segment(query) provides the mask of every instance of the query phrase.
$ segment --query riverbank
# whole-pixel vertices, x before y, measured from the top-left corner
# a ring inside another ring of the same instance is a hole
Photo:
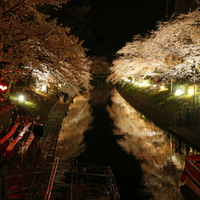
[[[40,115],[40,119],[43,124],[46,119],[47,121],[48,116],[51,111],[52,108],[58,100],[58,97],[54,94],[50,94],[39,92],[34,91],[29,89],[24,89],[23,91],[17,90],[13,91],[10,97],[11,104],[1,110],[0,111],[0,126],[3,126],[4,129],[8,127],[10,122],[10,120],[15,121],[17,117],[22,116],[28,116],[32,119],[34,120],[39,115]],[[23,94],[24,100],[25,101],[19,101],[19,96]]]
[[[196,150],[200,151],[200,128],[197,123],[195,119],[195,114],[192,113],[192,117],[193,121],[190,128],[185,128],[184,124],[181,128],[180,128],[176,126],[176,117],[175,112],[174,110],[174,114],[171,112],[167,112],[161,109],[154,107],[154,105],[148,103],[143,100],[145,99],[139,98],[128,90],[123,88],[124,87],[117,86],[116,88],[122,97],[131,105],[137,110],[143,114],[147,118],[151,120],[158,126],[165,130],[170,132],[176,135],[187,143],[195,148],[196,148]]]
[[[155,122],[154,123],[163,128],[166,129],[170,126],[174,126],[175,122],[175,111],[174,114],[167,112],[164,111],[164,110],[156,108],[154,105],[147,102],[145,102],[145,100],[135,95],[131,91],[126,88],[118,86],[116,88],[122,97],[129,103],[134,106],[137,110],[143,114],[149,119],[150,119]]]

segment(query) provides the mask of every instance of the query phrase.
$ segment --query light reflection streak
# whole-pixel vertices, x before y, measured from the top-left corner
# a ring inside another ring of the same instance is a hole
[[[68,161],[72,160],[78,156],[79,154],[83,152],[85,147],[83,143],[82,143],[84,135],[84,132],[90,129],[90,125],[93,119],[92,115],[91,114],[91,108],[88,102],[88,101],[90,97],[89,96],[85,96],[79,95],[74,98],[73,103],[70,104],[67,112],[67,116],[64,119],[62,123],[61,132],[60,130],[57,146],[56,152],[56,156],[58,156],[63,160],[68,160]]]
[[[141,114],[139,113],[124,100],[115,89],[112,92],[112,101],[113,103],[111,107],[107,106],[107,109],[110,115],[114,122],[116,129],[114,130],[114,134],[121,135],[125,136],[123,140],[118,140],[118,143],[127,153],[135,155],[141,162],[141,167],[144,174],[144,180],[146,188],[146,192],[151,192],[153,195],[153,199],[158,200],[165,200],[173,199],[180,200],[184,199],[184,198],[180,191],[180,186],[181,184],[179,180],[182,171],[184,167],[184,157],[174,152],[171,147],[170,143],[169,136],[151,122],[142,118]]]

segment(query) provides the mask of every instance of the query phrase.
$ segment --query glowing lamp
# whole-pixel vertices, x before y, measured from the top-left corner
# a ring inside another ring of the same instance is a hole
[[[188,92],[189,95],[192,95],[194,91],[192,90],[194,89],[189,89]]]
[[[184,93],[183,92],[181,89],[177,89],[175,93],[176,95],[180,95]]]
[[[160,89],[163,90],[164,90],[164,86],[161,86]]]
[[[153,86],[154,88],[158,86],[156,85],[155,83]]]
[[[20,95],[19,97],[19,101],[24,102],[24,98],[25,99],[23,95]]]
[[[0,90],[4,91],[8,89],[7,86],[0,85]]]

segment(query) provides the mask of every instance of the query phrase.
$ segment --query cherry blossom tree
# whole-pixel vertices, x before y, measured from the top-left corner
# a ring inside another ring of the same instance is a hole
[[[199,73],[200,69],[200,53],[200,42],[199,38],[200,34],[199,28],[200,24],[200,11],[197,10],[187,14],[183,14],[178,17],[175,20],[166,22],[159,22],[157,30],[151,31],[149,36],[145,37],[139,36],[141,35],[134,36],[133,41],[128,43],[121,49],[117,52],[118,58],[113,61],[113,65],[111,68],[112,74],[108,77],[107,81],[113,82],[114,84],[118,82],[122,83],[124,78],[131,77],[135,79],[144,79],[148,77],[159,78],[164,78],[164,80],[175,78],[180,78],[187,77],[194,78],[194,71],[195,74]]]
[[[61,7],[63,3],[67,3],[67,0],[9,0],[11,1],[2,0],[0,4],[0,61],[6,62],[0,69],[0,78],[9,81],[13,80],[17,81],[21,76],[28,77],[27,74],[38,75],[40,73],[31,73],[39,71],[44,72],[48,71],[51,78],[57,83],[61,83],[68,94],[74,95],[82,91],[88,92],[91,88],[90,82],[91,78],[90,71],[91,61],[86,56],[86,49],[82,47],[82,41],[79,41],[78,37],[70,34],[70,28],[57,25],[56,19],[50,20],[48,15],[40,13],[37,8],[43,6],[49,5],[54,6],[55,9]]]

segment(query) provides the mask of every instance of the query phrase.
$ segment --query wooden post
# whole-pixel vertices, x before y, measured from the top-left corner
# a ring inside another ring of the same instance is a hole
[[[172,95],[173,91],[173,82],[171,78],[171,87],[170,92]]]
[[[195,90],[195,74],[194,77],[194,81],[193,94],[193,109],[195,112],[195,97],[196,99]],[[194,73],[195,73],[195,72],[194,71]]]
[[[195,90],[195,84],[196,74],[195,69],[196,71],[196,65],[194,61],[194,67],[193,65],[194,69],[194,81],[193,94],[193,109],[195,112],[195,97],[196,99]]]

